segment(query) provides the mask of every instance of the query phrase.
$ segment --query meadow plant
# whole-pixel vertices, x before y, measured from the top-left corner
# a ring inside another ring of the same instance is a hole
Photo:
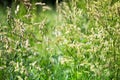
[[[64,1],[59,4],[57,4],[56,11],[49,7],[44,5],[44,7],[41,6],[42,10],[38,11],[36,5],[37,4],[33,2],[28,8],[25,4],[19,4],[16,8],[13,4],[13,7],[7,9],[7,15],[4,14],[3,18],[3,22],[0,23],[0,80],[119,80],[120,78],[120,21],[120,1],[112,3],[112,0],[90,0],[92,1],[84,0],[72,0],[69,2],[64,2]],[[4,16],[8,19],[5,20]]]

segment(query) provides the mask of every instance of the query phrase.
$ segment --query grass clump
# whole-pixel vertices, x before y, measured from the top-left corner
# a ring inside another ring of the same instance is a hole
[[[9,7],[6,15],[1,12],[3,16],[0,16],[4,20],[0,24],[0,80],[119,80],[120,72],[120,67],[119,69],[120,63],[120,31],[119,27],[120,17],[119,7],[120,1],[112,3],[110,0],[98,1],[93,0],[89,1],[81,0],[71,0],[71,2],[63,2],[58,5],[55,11],[51,9],[45,10],[47,11],[36,12],[36,8],[33,2],[28,11],[24,4],[17,5],[17,9],[12,8],[12,11]]]

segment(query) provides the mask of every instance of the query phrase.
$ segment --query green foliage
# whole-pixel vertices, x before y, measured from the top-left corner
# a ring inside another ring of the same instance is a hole
[[[7,8],[7,14],[0,8],[2,12],[0,12],[2,21],[0,21],[0,80],[119,80],[120,78],[120,23],[120,1],[113,2],[110,0],[90,0],[92,1],[84,0],[71,0],[71,2],[64,2],[57,6],[56,12],[47,6],[41,6],[42,8],[41,12],[37,12],[37,7],[32,2],[32,6],[28,7],[24,4],[17,5],[16,8],[13,4],[13,9]]]

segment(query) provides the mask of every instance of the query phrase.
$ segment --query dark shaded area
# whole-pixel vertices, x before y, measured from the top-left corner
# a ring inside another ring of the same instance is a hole
[[[56,6],[56,2],[57,0],[42,0],[42,2],[48,4],[46,5]],[[63,0],[58,0],[58,3],[59,3]]]
[[[46,3],[44,4],[49,5],[55,7],[56,7],[56,2],[57,0],[0,0],[0,5],[4,7],[11,7],[12,3],[14,3],[16,1],[17,3],[29,1],[32,3],[39,2]],[[64,0],[58,0],[58,3],[59,3]]]
[[[13,0],[0,0],[0,6],[7,7],[11,7]]]

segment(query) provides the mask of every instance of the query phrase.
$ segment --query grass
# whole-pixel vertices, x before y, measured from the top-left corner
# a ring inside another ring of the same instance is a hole
[[[21,4],[17,13],[15,13],[16,9],[13,7],[12,14],[8,14],[11,10],[8,9],[5,13],[1,7],[0,10],[0,24],[0,76],[0,80],[119,80],[120,72],[120,43],[119,45],[120,39],[120,31],[119,26],[120,16],[118,11],[120,2],[116,2],[111,5],[109,0],[100,1],[96,1],[92,0],[88,2],[83,0],[73,0],[68,3],[63,2],[57,7],[56,11],[49,9],[45,11],[37,12],[34,4],[31,9],[27,10],[25,6]]]

